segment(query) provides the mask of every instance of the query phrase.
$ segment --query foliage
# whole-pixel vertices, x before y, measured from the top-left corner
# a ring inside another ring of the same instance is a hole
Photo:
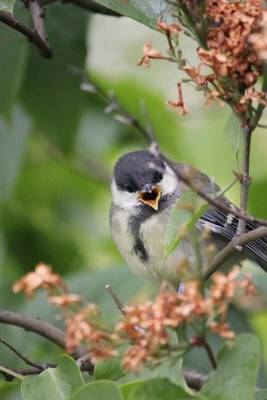
[[[20,295],[14,296],[10,289],[13,282],[42,261],[56,266],[58,273],[65,275],[72,292],[88,301],[103,306],[105,326],[118,320],[116,310],[103,288],[110,281],[127,303],[144,303],[151,294],[138,279],[116,266],[122,262],[112,243],[108,229],[108,216],[110,167],[119,154],[141,145],[131,126],[120,124],[103,113],[103,104],[92,94],[84,94],[79,87],[79,76],[73,74],[73,66],[82,68],[86,58],[90,61],[91,49],[86,47],[86,34],[91,22],[85,11],[71,4],[50,4],[47,9],[45,25],[54,54],[50,61],[41,59],[33,44],[29,44],[19,33],[2,24],[0,28],[0,83],[0,183],[1,187],[0,268],[3,278],[0,284],[2,306],[46,319],[62,327],[39,294],[29,305]],[[141,120],[145,118],[138,105],[140,98],[144,99],[162,147],[175,157],[203,168],[212,175],[217,175],[224,185],[228,184],[235,161],[222,134],[224,121],[228,120],[225,129],[235,155],[242,161],[243,129],[249,118],[255,128],[266,101],[264,94],[265,77],[262,62],[265,58],[263,21],[266,15],[259,22],[249,6],[258,7],[258,1],[249,1],[246,26],[251,36],[251,49],[256,49],[251,64],[246,64],[247,51],[238,48],[237,64],[218,57],[216,26],[210,28],[209,19],[217,17],[210,12],[199,26],[198,17],[203,15],[205,2],[187,1],[129,1],[96,1],[167,36],[167,49],[166,54],[147,41],[139,64],[150,66],[155,60],[171,62],[186,74],[179,80],[177,101],[169,101],[169,105],[182,114],[192,113],[188,120],[182,121],[164,104],[165,96],[129,75],[115,81],[109,76],[103,76],[97,71],[90,71],[101,87],[114,89],[121,104]],[[21,395],[24,400],[52,398],[77,400],[90,398],[125,399],[194,399],[211,400],[264,398],[267,390],[255,389],[261,357],[258,338],[251,333],[241,334],[242,330],[253,329],[262,340],[262,345],[267,349],[265,329],[266,279],[259,271],[253,270],[253,275],[260,294],[249,300],[251,311],[248,317],[246,296],[239,297],[239,307],[229,310],[235,321],[230,325],[237,334],[235,341],[223,342],[206,331],[208,342],[218,355],[218,368],[211,372],[201,351],[204,343],[196,342],[190,344],[192,351],[190,365],[186,356],[183,360],[185,367],[194,366],[200,361],[202,372],[208,374],[201,390],[192,390],[185,382],[180,361],[175,358],[141,369],[139,373],[124,371],[121,362],[129,347],[119,347],[118,356],[98,363],[92,376],[82,373],[73,359],[65,355],[58,358],[58,349],[24,333],[18,336],[16,328],[1,327],[1,335],[35,359],[58,364],[47,368],[37,376],[28,376],[22,380]],[[265,157],[266,138],[259,135],[255,137],[255,153],[251,154],[254,167],[249,208],[257,217],[266,217],[264,194],[266,190],[266,174],[263,168]],[[193,198],[194,208],[178,204],[170,220],[166,240],[166,254],[170,254],[183,239],[183,234],[191,234],[195,222],[206,210],[206,203],[196,207]],[[184,87],[188,82],[206,96],[208,104],[225,102],[233,109],[230,118],[226,111],[215,108],[200,113],[184,93]],[[0,1],[0,13],[10,12],[27,26],[31,26],[29,16],[21,2]],[[192,65],[183,55],[182,31],[197,43],[201,65]],[[3,382],[0,386],[1,398],[11,400],[18,398],[18,383]],[[15,369],[24,369],[24,364],[8,351],[1,348],[2,364]],[[221,9],[220,2],[216,2],[216,12],[224,15],[224,33],[233,28],[227,14],[229,10],[225,0]],[[187,332],[178,329],[179,340],[195,338],[197,334],[188,323]],[[188,24],[186,8],[189,4],[195,19]],[[220,45],[227,54],[231,49],[224,39]],[[109,65],[109,59],[105,55],[106,48],[101,47],[103,62]],[[266,386],[265,375],[261,370],[261,385]],[[236,2],[238,9],[234,12],[243,12],[241,2]],[[52,292],[54,304],[61,294]],[[230,195],[236,201],[237,195],[234,187]],[[94,267],[103,268],[103,272],[93,272]],[[93,38],[96,42],[101,32],[101,28]],[[246,72],[237,77],[237,68]],[[177,229],[177,221],[183,226],[182,232]],[[184,198],[185,204],[191,203],[192,199]],[[76,270],[75,276],[68,276],[69,272]],[[155,88],[161,78],[155,78]],[[114,21],[114,34],[118,23]],[[133,306],[132,310],[137,311],[139,306]]]

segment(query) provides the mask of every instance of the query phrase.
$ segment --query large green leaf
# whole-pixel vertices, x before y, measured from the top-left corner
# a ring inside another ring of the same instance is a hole
[[[94,373],[94,380],[108,380],[115,381],[122,377],[124,374],[124,372],[121,366],[121,357],[116,357],[103,362],[99,363],[95,366]]]
[[[205,212],[209,206],[207,203],[202,202],[197,194],[191,191],[187,191],[179,198],[169,218],[166,230],[165,237],[165,247],[164,251],[166,257],[170,255],[180,243],[183,238],[193,229],[197,221]]]
[[[66,400],[79,388],[84,385],[83,379],[80,371],[74,360],[71,357],[64,355],[59,360],[57,368],[50,368],[46,370],[38,376],[30,377],[30,376],[23,380],[21,389],[23,398],[25,400]]]
[[[15,101],[22,83],[25,71],[28,49],[29,45],[23,36],[13,29],[1,23],[0,26],[0,87],[1,87],[0,94],[0,113],[8,113],[13,105],[14,101]],[[25,16],[24,5],[21,3],[16,6],[16,13],[20,19]],[[0,10],[9,11],[4,7],[12,8],[12,1],[0,1]],[[28,18],[24,19],[26,24],[27,22]]]
[[[29,127],[29,121],[26,115],[22,111],[21,109],[15,108],[8,119],[0,118],[0,185],[1,189],[0,194],[0,200],[6,200],[11,193],[16,180],[19,169],[26,146],[27,142]]]
[[[253,400],[255,397],[255,389],[260,361],[260,347],[259,340],[255,335],[249,334],[243,334],[238,336],[234,342],[228,343],[225,344],[219,355],[218,367],[215,372],[212,373],[202,388],[201,393],[210,400],[235,400],[239,399],[246,400]]]
[[[77,391],[71,396],[70,400],[122,400],[122,396],[120,392],[119,388],[115,383],[107,381],[101,380],[103,381],[92,382],[87,384],[82,388]]]
[[[141,381],[139,380],[146,381],[151,380],[156,378],[161,379],[167,378],[170,382],[176,385],[186,388],[186,384],[182,372],[182,360],[180,357],[177,361],[177,358],[173,360],[170,356],[169,359],[161,363],[160,365],[152,367],[151,366],[143,367],[141,371],[137,373],[127,373],[121,380],[120,378],[120,383],[126,385],[136,381]]]
[[[122,1],[114,0],[97,0],[96,2],[101,4],[123,15],[127,16],[136,20],[154,29],[159,18],[170,14],[171,7],[168,1],[162,0],[148,0],[146,1],[140,0]]]
[[[158,379],[151,379],[153,380],[135,382],[120,386],[125,400],[178,400],[182,400],[205,399],[197,395],[191,394],[187,392],[182,388],[172,383],[166,378],[162,378]]]
[[[53,140],[53,142],[69,153],[72,149],[80,120],[85,104],[84,96],[79,87],[79,78],[73,75],[70,71],[70,66],[74,66],[82,67],[86,56],[85,42],[87,15],[84,11],[66,3],[63,8],[61,4],[51,4],[47,10],[46,21],[46,29],[48,34],[49,40],[54,52],[54,57],[48,61],[44,60],[36,51],[36,49],[31,49],[27,70],[25,82],[22,90],[22,100],[26,108],[32,115],[38,129],[44,134]]]

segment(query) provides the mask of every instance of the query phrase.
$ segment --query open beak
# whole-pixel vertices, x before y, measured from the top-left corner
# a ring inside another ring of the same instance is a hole
[[[161,191],[159,187],[150,185],[145,185],[143,190],[139,193],[138,198],[138,200],[142,202],[143,204],[148,205],[154,209],[154,210],[158,211],[160,196],[161,198]]]

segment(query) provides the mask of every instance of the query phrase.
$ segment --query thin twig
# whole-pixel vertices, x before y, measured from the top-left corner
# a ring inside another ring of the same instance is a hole
[[[117,295],[113,290],[110,284],[106,284],[105,287],[105,288],[109,293],[117,306],[118,310],[124,315],[126,314],[126,310],[125,307]]]
[[[220,196],[224,196],[226,192],[227,193],[239,180],[239,178],[237,175],[234,180],[220,192]]]
[[[5,375],[9,375],[15,378],[22,380],[25,378],[24,375],[23,375],[12,370],[8,368],[1,365],[0,366],[0,372],[1,370],[4,374]]]
[[[229,256],[237,250],[239,246],[243,246],[248,243],[263,237],[267,236],[267,227],[260,227],[254,230],[239,236],[235,236],[228,244],[226,247],[225,247],[214,257],[212,262],[204,276],[204,280],[209,279],[212,274],[220,267]]]
[[[51,49],[47,43],[43,38],[39,36],[38,32],[30,29],[16,18],[13,14],[4,11],[0,11],[0,21],[14,29],[22,34],[26,37],[27,37],[29,41],[36,45],[39,50],[40,55],[41,55],[46,58],[49,59],[51,58],[53,54]]]
[[[116,112],[114,118],[120,122],[125,123],[134,127],[139,131],[152,148],[157,148],[158,144],[153,134],[153,130],[148,129],[141,124],[138,119],[131,114],[125,109],[121,106],[113,92],[106,93],[97,85],[89,80],[86,75],[79,70],[78,68],[72,69],[72,72],[80,76],[82,82],[81,85],[81,89],[87,92],[95,94],[104,101],[106,105],[105,112],[108,113],[112,113]]]
[[[202,340],[202,346],[205,350],[212,366],[214,370],[215,369],[217,368],[217,362],[215,357],[213,353],[213,351],[211,347],[207,341],[205,337],[203,337]]]
[[[24,355],[22,354],[15,348],[11,345],[5,340],[2,338],[0,338],[0,342],[3,344],[8,348],[21,359],[25,362],[25,364],[33,367],[39,370],[39,371],[43,371],[44,368],[40,365],[34,362]]]

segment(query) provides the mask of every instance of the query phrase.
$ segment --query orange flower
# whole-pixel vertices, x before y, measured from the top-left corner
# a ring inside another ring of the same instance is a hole
[[[150,61],[154,59],[165,60],[172,60],[171,58],[167,56],[163,56],[159,50],[152,47],[152,43],[151,42],[147,42],[143,47],[143,57],[138,61],[137,65],[147,67],[145,68],[149,68],[150,66]]]
[[[217,333],[218,334],[225,339],[231,340],[235,338],[235,333],[229,328],[229,324],[227,323],[219,323],[214,321],[210,324],[210,328],[213,333]]]
[[[52,268],[44,263],[39,263],[36,267],[34,271],[28,273],[13,285],[13,292],[16,293],[23,291],[28,298],[32,297],[34,293],[38,288],[42,288],[46,290],[50,291],[58,287],[62,288],[65,290],[66,288],[61,278],[58,274],[53,273]]]
[[[157,29],[160,31],[162,31],[170,35],[178,35],[182,30],[180,26],[176,23],[168,24],[160,20],[159,20],[157,24]]]
[[[80,303],[81,301],[81,296],[77,294],[64,294],[62,295],[51,295],[48,297],[48,301],[49,303],[59,307],[67,307],[71,304],[76,303]]]

